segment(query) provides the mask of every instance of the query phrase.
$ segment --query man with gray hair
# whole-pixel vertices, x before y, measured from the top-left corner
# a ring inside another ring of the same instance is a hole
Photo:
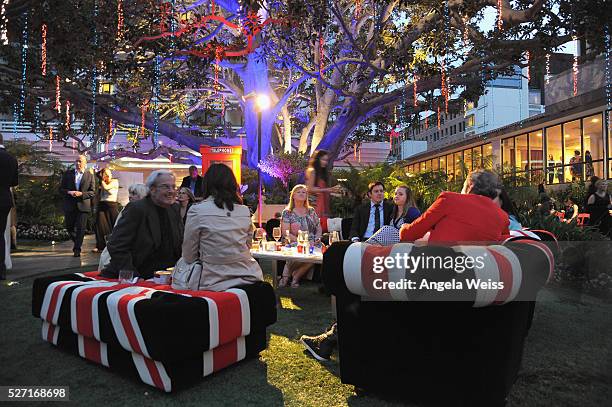
[[[113,231],[107,245],[111,260],[101,272],[102,277],[117,278],[120,270],[125,269],[130,269],[134,271],[134,275],[147,279],[152,277],[155,271],[172,267],[180,257],[181,253],[183,234],[183,225],[177,210],[173,207],[176,197],[176,181],[173,173],[166,170],[156,170],[147,178],[146,182],[149,192],[145,198],[128,204],[124,210]]]
[[[480,169],[472,172],[467,176],[461,194],[450,192],[442,192],[435,201],[420,217],[410,224],[404,224],[400,231],[400,240],[405,241],[414,241],[427,237],[428,242],[472,242],[481,241],[496,242],[504,240],[509,234],[509,219],[507,214],[493,201],[498,195],[502,187],[498,175],[491,171]]]

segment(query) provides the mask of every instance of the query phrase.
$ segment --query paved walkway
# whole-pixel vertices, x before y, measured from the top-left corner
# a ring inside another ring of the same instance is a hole
[[[95,235],[86,235],[82,249],[82,254],[80,258],[74,258],[72,250],[73,244],[71,241],[63,242],[52,245],[38,245],[24,244],[20,246],[18,241],[18,251],[12,252],[11,257],[13,265],[12,269],[7,271],[7,280],[17,280],[53,271],[64,271],[68,269],[74,269],[82,267],[92,270],[96,270],[99,260],[99,254],[91,252],[95,245]]]

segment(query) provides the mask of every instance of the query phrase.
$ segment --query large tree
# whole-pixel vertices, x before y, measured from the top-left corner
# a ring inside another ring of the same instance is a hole
[[[601,0],[535,0],[531,1],[485,0],[368,1],[362,0],[297,0],[240,2],[236,0],[12,0],[7,8],[9,43],[1,48],[0,108],[6,113],[15,110],[20,121],[30,122],[37,133],[44,133],[55,122],[54,136],[64,140],[77,139],[79,150],[92,149],[109,137],[111,126],[128,125],[141,128],[134,132],[134,151],[116,151],[109,154],[149,157],[172,153],[180,160],[180,153],[155,145],[149,152],[137,148],[140,139],[161,134],[195,149],[200,143],[214,144],[202,112],[222,110],[222,105],[242,111],[249,148],[248,162],[253,168],[257,163],[257,117],[251,96],[256,92],[271,95],[272,106],[261,115],[261,139],[264,158],[274,148],[290,151],[291,132],[302,131],[300,150],[326,148],[336,157],[358,127],[365,134],[371,122],[413,121],[420,112],[437,108],[456,110],[453,95],[472,99],[483,90],[483,82],[526,63],[525,55],[529,52],[531,62],[541,59],[574,36],[589,42],[591,55],[602,51],[604,24],[609,13]],[[483,9],[501,7],[499,26],[489,32],[481,28]],[[42,73],[42,26],[46,26],[47,73]],[[96,94],[100,81],[115,84],[115,94]],[[70,101],[72,121],[78,120],[81,126],[66,126],[66,101]],[[60,77],[60,111],[56,103],[56,77]],[[91,147],[85,147],[85,138],[92,140]],[[232,135],[231,129],[225,128],[225,135]],[[28,47],[23,49],[25,33]]]
[[[387,121],[381,139],[400,122],[415,121],[420,113],[450,110],[456,112],[461,108],[463,99],[473,100],[483,92],[484,83],[500,74],[514,73],[516,68],[544,62],[547,55],[574,38],[590,45],[586,58],[592,58],[603,51],[605,27],[612,18],[603,0],[498,0],[402,0],[376,1],[354,0],[288,0],[286,12],[301,24],[270,28],[270,54],[313,79],[313,110],[302,134],[300,149],[305,150],[308,143],[306,138],[312,131],[311,150],[324,147],[337,157],[355,130],[369,123]],[[485,9],[498,13],[494,27],[486,27],[483,23]]]

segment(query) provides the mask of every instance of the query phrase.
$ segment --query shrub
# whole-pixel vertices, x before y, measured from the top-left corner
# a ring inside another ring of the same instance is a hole
[[[30,226],[25,224],[20,223],[17,227],[17,237],[23,239],[57,241],[62,241],[70,239],[70,237],[66,230],[61,226],[41,225],[34,225]]]

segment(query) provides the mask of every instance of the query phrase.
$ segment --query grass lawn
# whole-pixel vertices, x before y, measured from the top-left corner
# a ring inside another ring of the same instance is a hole
[[[79,405],[104,406],[122,405],[197,406],[249,405],[328,406],[346,405],[357,406],[398,406],[403,404],[370,397],[356,397],[352,387],[341,383],[336,362],[322,364],[305,355],[297,340],[300,335],[318,333],[331,321],[329,298],[318,293],[315,285],[306,285],[298,289],[280,289],[282,304],[277,323],[270,328],[271,337],[269,348],[262,353],[259,359],[242,362],[203,380],[191,388],[169,395],[137,381],[127,380],[103,367],[88,362],[77,356],[61,352],[41,339],[40,320],[31,316],[31,287],[33,279],[25,279],[18,285],[0,287],[0,385],[66,385],[70,387],[70,399]],[[612,327],[612,306],[591,297],[576,298],[570,291],[545,290],[536,309],[535,319],[527,341],[521,374],[511,393],[509,406],[610,406]]]

